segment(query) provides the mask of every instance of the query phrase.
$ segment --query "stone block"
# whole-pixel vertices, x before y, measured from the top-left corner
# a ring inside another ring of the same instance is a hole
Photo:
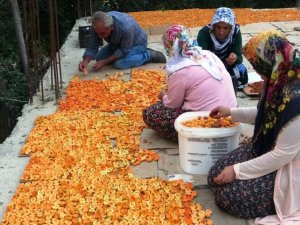
[[[170,24],[166,24],[164,25],[151,26],[150,29],[150,34],[153,35],[160,35],[164,34],[167,29],[167,28],[171,26]]]
[[[158,170],[158,177],[164,180],[168,180],[168,178],[166,174],[163,170]]]
[[[145,149],[143,148],[150,149],[166,149],[177,148],[178,146],[178,144],[174,142],[164,139],[157,135],[156,132],[151,129],[147,128],[144,128],[146,129],[143,129],[140,139],[140,149]]]
[[[174,148],[176,149],[166,149],[165,152],[169,155],[179,155],[179,148]]]
[[[135,176],[135,177],[140,178],[145,178],[158,177],[158,165],[157,161],[153,161],[151,162],[144,162],[139,165],[131,167]]]
[[[131,74],[131,69],[119,70],[113,67],[113,65],[110,65],[106,66],[98,71],[93,72],[92,67],[94,66],[94,62],[92,63],[90,63],[88,67],[88,74],[86,75],[82,72],[80,72],[78,73],[79,77],[79,79],[84,80],[88,80],[97,79],[101,80],[106,79],[110,76],[114,75],[118,73],[122,73],[123,75],[119,78],[129,82],[130,78],[131,80],[130,72]]]
[[[172,155],[164,154],[162,155],[163,165],[163,170],[166,171],[167,175],[170,174],[185,174],[185,173],[180,166],[179,156],[177,155]]]
[[[300,46],[300,32],[298,32],[298,35],[296,35],[293,33],[292,33],[288,35],[287,36],[288,40],[293,44],[297,46]],[[299,50],[299,47],[298,48]]]
[[[158,161],[158,170],[162,170],[167,174],[166,172],[168,172],[164,170],[164,152],[163,154],[160,150],[158,153],[160,157]]]
[[[214,194],[208,189],[200,189],[202,190],[197,190],[198,195],[195,201],[203,206],[204,209],[210,209],[213,211],[212,218],[214,224],[221,225],[248,225],[248,221],[247,220],[238,218],[230,215],[222,211],[216,206],[214,198]]]
[[[294,30],[294,27],[300,26],[300,22],[298,21],[285,21],[281,22],[271,22],[271,24],[279,29],[285,33],[286,32],[290,32]]]
[[[162,43],[162,39],[161,41],[162,35],[160,34],[158,35],[154,35],[148,36],[148,43]]]
[[[192,182],[195,187],[200,186],[207,185],[207,176],[205,175],[192,175],[184,172],[181,167],[180,164],[180,160],[179,155],[171,155],[167,154],[165,150],[160,150],[159,152],[160,158],[158,162],[158,169],[164,172],[165,176],[177,174],[184,175],[189,175],[193,176],[193,180]]]
[[[207,175],[193,175],[193,182],[192,182],[195,189],[200,189],[207,186]]]
[[[150,35],[150,27],[148,26],[144,26],[146,27],[142,27],[142,28],[147,35]]]
[[[300,31],[300,26],[296,26],[298,27],[294,27],[293,30],[294,31]]]
[[[135,68],[137,69],[152,70],[166,71],[165,70],[165,63],[148,63],[141,66]]]
[[[241,29],[241,33],[246,34],[251,34],[251,36],[255,36],[257,34],[267,30],[274,30],[278,28],[276,27],[270,23],[254,23],[252,24],[248,24],[242,27]]]

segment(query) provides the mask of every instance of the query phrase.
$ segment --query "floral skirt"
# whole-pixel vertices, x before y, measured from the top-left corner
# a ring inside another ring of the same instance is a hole
[[[143,117],[144,121],[148,126],[150,128],[156,131],[159,136],[175,141],[179,140],[178,139],[178,135],[177,132],[174,127],[174,123],[177,117],[179,117],[182,113],[186,112],[186,111],[179,108],[174,109],[165,107],[162,102],[156,102],[158,103],[154,104],[143,110]]]
[[[213,178],[220,174],[221,171],[227,166],[252,159],[251,148],[251,143],[247,143],[234,150],[218,160],[210,170],[208,176],[208,182],[210,189],[214,192],[216,204],[224,211],[232,215],[242,218],[249,219],[253,219],[257,217],[261,217],[273,214],[276,214],[273,200],[274,186],[276,171],[258,178],[247,180],[235,180],[234,182],[222,185],[218,185],[214,183]]]

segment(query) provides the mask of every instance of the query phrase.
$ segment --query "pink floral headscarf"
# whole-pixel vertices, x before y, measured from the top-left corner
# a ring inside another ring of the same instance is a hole
[[[180,55],[185,56],[194,56],[193,47],[198,46],[197,42],[196,40],[192,38],[192,36],[190,32],[187,28],[182,25],[175,25],[170,27],[169,27],[163,36],[163,40],[164,46],[165,47],[167,51],[169,56],[172,56],[176,50],[178,50]]]
[[[192,38],[191,32],[183,25],[174,25],[169,27],[165,33],[162,38],[163,43],[169,57],[166,67],[168,75],[169,75],[185,67],[192,66],[201,66],[209,72],[211,76],[220,81],[222,81],[221,70],[218,65],[218,57],[214,55],[214,54],[199,47],[196,40]]]

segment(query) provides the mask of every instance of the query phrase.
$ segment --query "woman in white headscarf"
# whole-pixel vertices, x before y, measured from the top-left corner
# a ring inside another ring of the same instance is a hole
[[[209,51],[203,50],[197,45],[197,41],[193,39],[189,30],[185,27],[181,25],[175,25],[168,28],[163,37],[163,43],[169,57],[166,66],[168,91],[162,90],[158,96],[161,101],[147,108],[143,112],[143,117],[146,124],[157,132],[160,136],[177,141],[177,133],[174,127],[174,121],[178,116],[187,111],[209,111],[219,104],[236,107],[237,103],[232,85],[230,76],[219,58]]]
[[[241,51],[242,45],[242,38],[240,30],[240,27],[237,23],[236,25],[235,16],[233,12],[230,8],[222,7],[216,10],[211,23],[205,26],[199,31],[197,39],[199,45],[204,49],[212,51],[214,53],[221,59],[232,78],[233,83],[235,90],[248,82],[248,76],[246,67],[242,64],[243,60]]]

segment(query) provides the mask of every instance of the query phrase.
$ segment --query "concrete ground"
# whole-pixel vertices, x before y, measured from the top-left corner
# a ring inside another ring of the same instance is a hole
[[[19,118],[17,126],[12,133],[0,147],[0,217],[1,219],[7,205],[15,191],[22,173],[28,161],[28,157],[19,157],[19,153],[21,148],[24,144],[28,135],[32,128],[35,120],[38,115],[47,115],[56,111],[56,103],[53,92],[50,89],[50,70],[45,75],[44,82],[46,93],[46,101],[42,103],[40,94],[36,94],[33,105],[25,105],[23,111],[23,115]],[[161,156],[158,162],[145,163],[133,168],[137,177],[145,178],[150,177],[157,176],[163,179],[168,179],[168,175],[186,175],[179,165],[178,144],[164,140],[156,135],[151,129],[144,129],[141,136],[141,148],[146,148],[156,150]],[[81,79],[93,79],[95,76],[101,79],[105,79],[107,73],[112,74],[119,71],[114,69],[110,66],[106,67],[101,71],[96,73],[90,73],[87,77],[77,71],[77,66],[85,49],[79,49],[78,36],[78,29],[79,25],[86,25],[88,21],[78,20],[61,49],[61,57],[63,81],[65,82],[64,88],[66,88],[73,75],[79,75]],[[213,210],[213,223],[219,225],[246,225],[253,224],[253,221],[236,218],[229,215],[218,209],[214,202],[214,196],[207,188],[206,176],[196,175],[193,178],[194,186],[199,195],[195,200],[201,202],[205,208],[209,208]],[[258,23],[246,25],[241,27],[244,44],[253,36],[263,31],[271,29],[276,29],[281,31],[286,34],[289,40],[294,43],[297,48],[300,49],[300,31],[294,31],[294,27],[300,26],[300,21],[294,21],[292,22],[280,22]],[[145,30],[149,36],[149,47],[158,50],[163,51],[163,47],[161,43],[161,33],[167,28],[163,26]],[[239,106],[256,106],[257,99],[250,98],[241,92],[238,92],[238,98]],[[140,67],[146,69],[156,69],[163,70],[163,64],[148,64]],[[253,130],[253,126],[247,125],[244,128],[242,133],[246,136],[251,136]],[[130,80],[131,69],[121,71],[124,73],[123,80]],[[193,36],[196,36],[200,28],[191,28]],[[245,63],[250,72],[254,71],[245,59]],[[63,94],[65,89],[62,90]]]

